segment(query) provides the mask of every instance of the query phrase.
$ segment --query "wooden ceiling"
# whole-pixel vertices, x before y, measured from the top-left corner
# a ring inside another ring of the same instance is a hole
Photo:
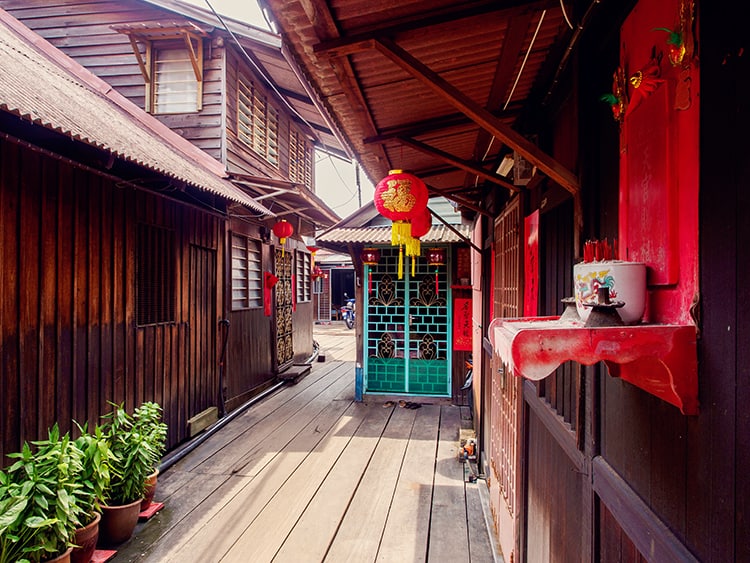
[[[371,181],[377,182],[392,169],[403,169],[422,177],[434,195],[444,195],[467,208],[484,213],[489,191],[515,192],[520,188],[496,172],[504,155],[513,150],[533,162],[539,171],[537,178],[549,177],[572,194],[578,193],[578,178],[518,132],[522,123],[532,123],[535,108],[542,107],[559,78],[577,33],[566,23],[573,17],[571,0],[525,2],[518,0],[480,0],[461,2],[446,0],[262,0],[272,14],[286,44]]]

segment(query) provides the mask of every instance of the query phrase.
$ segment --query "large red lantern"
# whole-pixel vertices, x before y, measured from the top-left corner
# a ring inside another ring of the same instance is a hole
[[[287,221],[282,219],[273,226],[273,231],[275,235],[279,238],[280,245],[282,246],[282,256],[284,254],[286,239],[292,235],[294,231],[292,224]]]
[[[417,177],[399,170],[391,170],[388,175],[377,184],[374,195],[374,201],[376,208],[380,214],[392,220],[392,246],[399,246],[399,280],[402,276],[403,268],[403,245],[412,245],[414,240],[411,233],[411,221],[426,209],[428,198],[428,193],[425,184]],[[413,246],[407,249],[413,252]]]

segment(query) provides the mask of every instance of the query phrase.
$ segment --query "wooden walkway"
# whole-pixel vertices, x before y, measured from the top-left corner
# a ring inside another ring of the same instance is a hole
[[[494,545],[487,531],[482,503],[484,482],[468,483],[465,464],[457,460],[460,426],[468,426],[459,407],[426,403],[418,410],[385,405],[381,402],[358,403],[354,402],[354,333],[333,324],[315,331],[326,361],[314,363],[311,374],[295,385],[290,385],[246,410],[160,476],[156,499],[165,503],[165,508],[148,523],[139,524],[132,540],[121,547],[114,561],[227,562],[316,562],[321,561],[382,562],[493,562]]]

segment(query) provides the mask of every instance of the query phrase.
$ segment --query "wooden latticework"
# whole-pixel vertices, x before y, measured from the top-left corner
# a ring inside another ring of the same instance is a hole
[[[505,502],[505,510],[500,511],[500,506],[492,506],[496,519],[503,512],[515,520],[517,513],[518,477],[517,468],[519,425],[519,403],[521,395],[521,380],[513,376],[498,358],[494,358],[491,391],[492,401],[490,419],[491,427],[489,459],[493,477],[491,486],[496,483],[500,490],[500,495],[493,495],[493,499],[501,496]],[[523,300],[521,264],[522,256],[521,218],[519,201],[517,198],[495,222],[495,251],[494,308],[496,317],[516,317],[520,315]]]
[[[292,315],[293,304],[292,285],[292,253],[276,249],[275,256],[275,275],[279,278],[275,288],[276,324],[276,335],[275,339],[277,371],[282,370],[292,363],[294,357]]]

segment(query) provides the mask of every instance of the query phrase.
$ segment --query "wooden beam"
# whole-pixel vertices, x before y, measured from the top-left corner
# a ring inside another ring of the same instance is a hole
[[[128,37],[132,48],[136,58],[141,72],[143,76],[146,83],[150,84],[151,81],[149,72],[146,64],[139,49],[137,42],[134,36],[129,34]]]
[[[183,35],[186,46],[197,82],[202,82],[202,70],[200,62],[198,59],[198,55],[192,42],[194,38],[189,32],[185,31]],[[202,49],[200,38],[195,38],[198,44]]]
[[[448,223],[445,219],[436,212],[428,207],[430,214],[436,218],[447,228],[452,232],[458,236],[462,241],[469,245],[475,250],[481,254],[481,249],[473,243],[473,241],[464,235],[459,231],[452,225]]]
[[[491,217],[490,213],[485,209],[480,208],[477,204],[462,197],[450,192],[447,190],[428,185],[428,190],[456,202],[456,203],[480,214]]]
[[[320,54],[327,53],[350,54],[369,49],[366,45],[367,42],[383,36],[391,37],[447,23],[455,25],[462,25],[461,20],[481,15],[502,12],[506,12],[523,8],[533,12],[553,7],[557,4],[557,0],[543,0],[535,2],[530,2],[523,0],[477,0],[457,3],[441,8],[437,8],[427,11],[421,11],[407,17],[388,19],[386,24],[380,23],[362,27],[350,31],[347,37],[336,38],[324,41],[314,47],[314,52]]]
[[[436,157],[463,170],[476,175],[501,186],[513,192],[521,191],[518,187],[509,182],[503,177],[493,173],[479,166],[475,163],[467,161],[413,139],[399,137],[398,140],[405,145],[419,151]]]
[[[389,39],[381,38],[375,42],[378,51],[455,107],[464,113],[479,125],[530,161],[553,180],[561,185],[572,194],[578,193],[580,189],[579,181],[575,175],[520,134],[493,116],[491,112],[482,107]]]

